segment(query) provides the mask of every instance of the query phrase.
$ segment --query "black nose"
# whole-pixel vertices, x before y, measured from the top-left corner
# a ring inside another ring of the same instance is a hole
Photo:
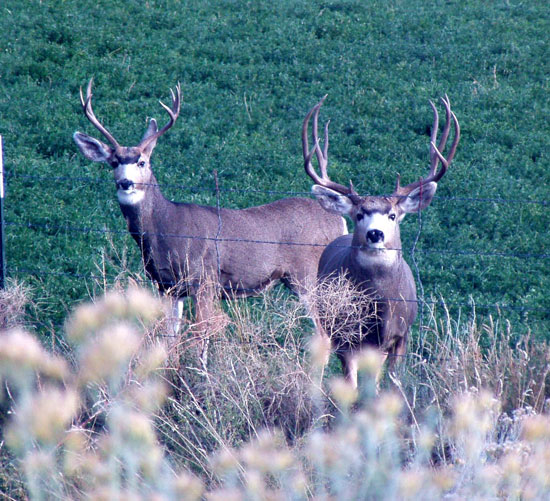
[[[131,181],[127,179],[122,179],[116,183],[118,189],[127,190],[128,190],[132,187],[134,183]]]
[[[373,243],[377,243],[384,240],[384,235],[382,231],[375,229],[373,230],[369,230],[367,233],[367,239]]]

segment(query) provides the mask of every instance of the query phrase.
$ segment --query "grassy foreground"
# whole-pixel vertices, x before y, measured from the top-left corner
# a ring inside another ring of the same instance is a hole
[[[327,378],[321,388],[318,384],[317,348],[305,349],[294,338],[295,325],[303,319],[302,307],[295,300],[268,294],[263,313],[244,302],[235,302],[230,335],[213,337],[208,372],[198,370],[191,346],[185,346],[177,358],[158,342],[166,306],[143,289],[132,288],[125,293],[112,292],[76,309],[66,321],[65,330],[70,346],[63,357],[44,349],[35,336],[15,324],[0,334],[0,380],[5,391],[3,406],[11,411],[2,426],[0,490],[7,499],[78,499],[239,500],[362,499],[387,500],[466,499],[547,499],[550,494],[548,453],[550,424],[545,397],[548,380],[548,347],[526,341],[515,349],[510,347],[510,332],[498,321],[482,326],[473,321],[460,326],[450,318],[431,318],[434,337],[421,348],[414,345],[398,376],[388,374],[377,394],[375,380],[382,361],[376,352],[366,352],[361,361],[360,387],[357,393],[339,377]],[[15,288],[1,300],[17,298],[20,305],[25,301],[25,288]],[[482,353],[479,347],[484,342],[491,347]]]
[[[77,89],[95,76],[95,112],[123,144],[136,143],[144,132],[147,117],[165,118],[157,100],[168,100],[170,87],[181,81],[185,101],[177,125],[159,142],[152,161],[164,192],[170,198],[215,204],[213,169],[219,172],[222,206],[246,207],[294,193],[308,193],[311,184],[303,172],[299,136],[301,122],[308,108],[328,92],[321,119],[331,119],[330,169],[334,179],[344,184],[350,178],[361,193],[380,194],[391,192],[398,172],[407,183],[425,174],[428,160],[428,137],[432,116],[427,102],[447,92],[462,125],[463,136],[453,167],[441,182],[435,200],[420,218],[409,217],[403,225],[403,243],[409,262],[416,261],[426,302],[445,300],[453,315],[475,303],[478,315],[498,315],[499,310],[515,325],[514,333],[548,337],[549,162],[548,153],[550,99],[548,45],[550,18],[547,1],[481,0],[308,1],[158,0],[112,2],[105,0],[4,0],[0,6],[0,134],[4,137],[7,193],[6,204],[8,274],[31,285],[37,307],[33,323],[53,341],[61,338],[60,324],[72,306],[115,282],[121,269],[143,282],[138,252],[125,230],[109,172],[79,156],[71,137],[75,130],[96,133],[80,111]],[[418,235],[414,257],[411,249]]]
[[[2,300],[2,328],[0,339],[0,371],[3,383],[0,493],[15,499],[123,495],[180,499],[207,498],[356,498],[356,492],[368,492],[378,499],[478,498],[543,499],[548,497],[548,340],[549,157],[550,109],[548,42],[550,12],[546,1],[408,0],[380,1],[208,1],[4,0],[0,5],[0,132],[4,140],[8,275],[22,285],[28,300],[8,290]],[[212,171],[218,169],[222,206],[247,207],[294,193],[309,193],[310,183],[302,169],[299,130],[307,109],[328,92],[321,119],[331,119],[330,170],[335,181],[353,180],[359,191],[376,195],[391,191],[398,171],[406,183],[426,173],[431,115],[427,101],[447,92],[464,131],[453,167],[440,184],[436,199],[420,218],[409,217],[402,226],[407,261],[418,266],[424,308],[411,340],[410,353],[398,378],[385,377],[379,397],[373,395],[372,375],[377,357],[365,358],[361,395],[354,395],[338,378],[316,387],[316,367],[305,348],[311,328],[299,304],[277,291],[257,301],[230,303],[231,323],[213,342],[209,374],[199,372],[188,348],[174,363],[154,341],[163,333],[161,306],[145,293],[100,295],[124,282],[146,283],[135,246],[126,233],[108,170],[89,163],[78,154],[71,137],[75,129],[93,133],[78,105],[78,87],[95,77],[95,111],[123,144],[138,142],[150,115],[164,121],[158,99],[166,100],[177,80],[182,84],[184,103],[178,123],[159,143],[152,161],[167,197],[215,205]],[[75,306],[92,296],[96,304]]]

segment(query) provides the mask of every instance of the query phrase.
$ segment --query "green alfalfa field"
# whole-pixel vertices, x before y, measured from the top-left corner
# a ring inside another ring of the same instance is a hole
[[[182,111],[176,125],[159,142],[151,161],[167,198],[216,205],[213,170],[218,172],[223,207],[248,207],[296,193],[309,194],[311,182],[302,169],[300,125],[308,109],[327,93],[320,119],[331,120],[329,166],[332,178],[344,184],[351,180],[361,193],[384,194],[392,192],[397,173],[408,183],[427,173],[429,137],[432,115],[428,102],[447,93],[462,126],[462,138],[451,170],[440,183],[435,201],[420,217],[408,216],[403,225],[403,247],[410,264],[415,260],[426,301],[446,301],[456,312],[476,304],[480,314],[497,313],[520,322],[522,333],[531,330],[548,337],[548,142],[549,64],[547,33],[550,15],[545,2],[350,2],[119,2],[2,2],[0,50],[0,132],[3,136],[6,177],[5,207],[7,275],[32,285],[40,305],[36,322],[55,331],[69,307],[89,296],[96,283],[110,283],[122,267],[140,273],[139,252],[124,229],[109,168],[87,161],[77,150],[71,135],[77,130],[98,135],[80,109],[78,91],[94,76],[94,111],[123,145],[137,144],[150,117],[167,120],[157,100],[170,101],[169,89],[181,82],[183,97]],[[414,256],[409,252],[418,237]]]
[[[152,160],[155,173],[167,198],[216,205],[213,172],[218,171],[221,206],[237,208],[260,204],[292,194],[309,195],[311,182],[303,170],[300,134],[302,121],[309,108],[328,93],[320,118],[330,121],[329,169],[333,179],[344,184],[351,179],[360,194],[386,194],[392,192],[398,172],[405,183],[427,174],[431,111],[428,102],[447,93],[461,125],[462,139],[450,170],[440,182],[434,202],[419,216],[408,215],[401,227],[404,253],[415,274],[424,307],[412,331],[411,347],[436,355],[422,343],[429,336],[476,323],[480,333],[505,332],[506,343],[521,354],[548,340],[549,314],[549,143],[550,63],[548,59],[550,15],[546,2],[493,1],[361,1],[197,2],[5,1],[0,5],[0,131],[4,145],[5,187],[5,248],[8,283],[25,287],[29,298],[23,320],[49,347],[65,350],[64,320],[76,305],[130,280],[152,289],[142,271],[138,250],[126,231],[109,169],[82,158],[71,137],[76,129],[99,137],[80,109],[78,90],[94,77],[94,111],[123,145],[137,144],[151,116],[163,123],[167,116],[157,101],[169,102],[171,89],[180,81],[184,100],[176,125],[160,139]],[[492,340],[479,334],[468,342],[444,345],[478,358],[473,345],[480,344],[493,367],[499,364]],[[260,318],[268,301],[261,298],[238,306]],[[292,325],[295,335],[306,339],[313,330],[307,319]],[[243,425],[227,442],[236,445],[255,433]],[[195,470],[205,471],[206,454],[193,462]],[[525,376],[536,364],[512,369]],[[226,442],[215,439],[207,452]],[[510,409],[524,401],[514,397]],[[479,385],[492,379],[480,376]]]

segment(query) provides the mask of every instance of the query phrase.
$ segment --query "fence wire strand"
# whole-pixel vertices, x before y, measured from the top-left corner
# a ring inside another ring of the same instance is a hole
[[[76,182],[84,184],[100,184],[113,186],[113,179],[85,177],[81,176],[41,176],[6,172],[6,179],[20,179],[35,182],[50,182],[54,183],[65,182],[73,186]],[[527,198],[482,197],[446,196],[442,195],[435,195],[434,200],[449,202],[453,201],[471,203],[523,204],[532,204],[546,206],[550,206],[550,200],[534,200]],[[228,188],[218,187],[220,193],[233,193],[252,194],[272,196],[307,197],[312,193],[308,191],[267,190],[248,188]],[[182,184],[170,183],[144,183],[145,186],[152,186],[160,188],[161,190],[178,190],[184,193],[199,193],[203,192],[215,194],[215,190],[208,186],[194,186]],[[389,196],[389,194],[380,195],[367,193],[364,193],[359,196],[379,197],[382,198]]]
[[[321,244],[286,241],[259,240],[244,238],[222,238],[223,222],[221,200],[221,193],[236,193],[262,195],[265,199],[270,196],[287,196],[308,197],[312,195],[308,192],[225,188],[220,187],[217,171],[214,171],[214,189],[210,186],[191,186],[176,184],[155,184],[162,189],[178,190],[189,193],[207,193],[215,198],[215,206],[218,217],[218,228],[216,234],[211,236],[203,236],[174,233],[157,233],[150,236],[170,238],[193,239],[215,241],[218,269],[220,272],[220,253],[219,244],[225,242],[270,245],[325,247]],[[422,331],[424,305],[442,307],[448,306],[460,308],[472,307],[471,302],[426,300],[416,254],[438,254],[476,257],[481,258],[531,259],[544,260],[550,258],[550,254],[544,251],[538,252],[483,251],[470,249],[448,249],[419,247],[423,226],[422,215],[418,212],[418,226],[412,246],[409,252],[416,275],[416,283],[419,289],[420,323]],[[54,238],[59,233],[85,233],[127,235],[129,230],[122,230],[46,222],[30,221],[23,222],[7,220],[6,227],[21,228],[55,233]],[[113,181],[99,178],[64,176],[42,176],[7,173],[6,178],[34,182],[70,183],[73,187],[77,182],[82,185],[103,184],[112,185]],[[105,276],[62,270],[46,270],[39,268],[27,268],[19,266],[10,266],[9,261],[6,268],[9,275],[14,276],[22,274],[37,276],[62,276],[85,280],[104,280]],[[538,200],[507,198],[450,197],[438,196],[438,200],[447,203],[457,202],[464,203],[534,204],[544,207],[550,206],[550,200]],[[475,308],[484,310],[499,309],[517,311],[522,313],[531,312],[550,314],[550,309],[494,303],[496,304],[476,304]],[[149,279],[137,279],[141,283],[150,283]],[[403,249],[396,249],[391,250],[403,252]],[[241,292],[255,292],[242,289]]]
[[[415,252],[424,253],[432,253],[454,255],[484,257],[498,257],[522,259],[546,259],[550,258],[550,253],[520,253],[496,251],[485,251],[459,250],[435,248],[431,249],[427,248],[418,248],[415,243]],[[324,247],[324,244],[301,242],[266,240],[261,240],[241,238],[223,238],[218,235],[214,236],[204,236],[190,235],[175,233],[149,233],[150,236],[166,238],[174,238],[221,242],[232,242],[277,245]],[[6,226],[19,227],[31,229],[41,229],[49,231],[63,231],[69,233],[85,233],[116,234],[121,235],[132,234],[127,230],[119,230],[102,228],[84,227],[79,227],[67,225],[59,225],[48,223],[42,223],[30,222],[22,223],[10,221],[6,221]],[[403,252],[403,248],[389,248],[388,250],[398,251]]]
[[[442,307],[448,306],[457,307],[473,307],[486,310],[493,309],[497,310],[502,309],[524,312],[533,312],[550,314],[550,309],[546,308],[530,307],[521,305],[501,304],[496,303],[480,304],[469,302],[452,301],[428,299],[406,300],[402,298],[378,298],[382,300],[406,302],[411,302]],[[11,270],[15,275],[25,274],[34,276],[47,275],[73,277],[73,278],[103,281],[105,277],[102,275],[89,274],[66,271],[58,271],[44,270],[37,268],[32,268],[16,267]],[[239,288],[235,290],[231,288],[231,292],[244,293],[256,293],[256,289]],[[133,281],[145,285],[151,283],[150,279],[133,277]]]

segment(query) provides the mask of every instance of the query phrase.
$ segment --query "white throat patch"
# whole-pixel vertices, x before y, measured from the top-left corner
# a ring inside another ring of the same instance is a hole
[[[396,250],[358,249],[356,255],[360,267],[364,268],[368,268],[372,266],[385,266],[390,267],[398,260],[400,251]]]
[[[145,195],[144,191],[140,190],[133,189],[127,190],[117,189],[117,197],[120,204],[125,205],[134,205],[140,203],[143,199]]]

